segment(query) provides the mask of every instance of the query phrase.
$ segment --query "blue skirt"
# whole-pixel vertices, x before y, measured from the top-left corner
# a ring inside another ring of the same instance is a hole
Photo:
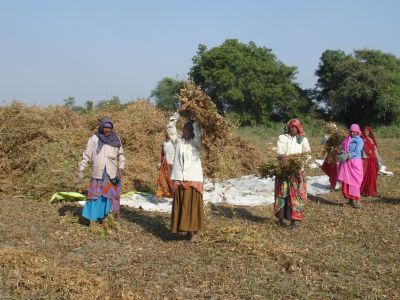
[[[83,209],[82,216],[92,221],[96,221],[100,219],[104,219],[112,209],[111,204],[109,199],[100,195],[98,199],[96,200],[90,200],[86,201],[86,202]]]

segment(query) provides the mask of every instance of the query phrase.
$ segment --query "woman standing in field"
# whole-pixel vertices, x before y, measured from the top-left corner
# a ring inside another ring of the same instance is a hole
[[[180,106],[177,111],[171,117],[167,127],[167,132],[175,148],[175,154],[171,177],[174,182],[174,192],[171,219],[171,233],[186,232],[188,240],[195,241],[198,239],[198,232],[203,229],[204,225],[203,196],[204,187],[202,166],[200,158],[201,144],[201,129],[197,123],[188,122],[184,125],[181,138],[177,133],[176,126],[179,117],[179,113],[185,109],[185,106]]]
[[[298,226],[296,222],[304,219],[303,212],[303,207],[307,198],[306,177],[303,169],[296,176],[290,177],[275,177],[275,198],[274,211],[275,215],[279,220],[279,225],[284,226],[284,218],[291,221],[290,227],[294,228]],[[300,121],[296,119],[291,119],[287,125],[286,133],[279,136],[277,143],[277,151],[278,159],[285,161],[287,156],[293,154],[306,153],[310,153],[311,151],[308,140],[304,135],[304,132]]]
[[[123,150],[120,139],[114,131],[114,126],[112,121],[108,118],[104,118],[100,121],[97,133],[92,136],[88,141],[86,149],[83,154],[83,158],[79,164],[79,168],[77,174],[77,183],[83,182],[83,172],[88,163],[91,161],[93,165],[88,192],[87,200],[83,209],[82,216],[93,222],[104,219],[108,215],[110,211],[114,212],[115,216],[119,216],[120,202],[121,180],[125,162],[125,158],[123,154]]]
[[[361,132],[358,124],[352,124],[350,128],[348,136],[345,139],[342,144],[342,152],[339,156],[338,176],[338,180],[342,182],[342,193],[345,198],[349,200],[349,204],[356,208],[361,208],[360,195],[360,189],[363,178],[363,166],[361,158],[361,155],[364,144],[363,140],[360,136]]]
[[[377,196],[377,188],[378,166],[378,162],[380,158],[377,147],[377,143],[374,136],[373,132],[369,126],[365,126],[362,136],[364,142],[364,146],[362,154],[363,170],[363,180],[361,186],[361,194],[368,196]]]
[[[156,197],[162,197],[173,198],[173,182],[170,177],[171,177],[171,173],[173,165],[175,154],[175,148],[167,133],[166,136],[161,145],[160,163],[159,167],[160,173],[157,182],[158,187],[156,193]]]

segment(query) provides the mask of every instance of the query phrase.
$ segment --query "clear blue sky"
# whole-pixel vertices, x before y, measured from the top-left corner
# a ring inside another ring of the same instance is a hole
[[[400,58],[400,1],[396,0],[228,0],[158,0],[128,1],[108,0],[0,0],[0,104],[16,99],[29,103],[46,104],[63,104],[63,99],[73,95],[81,105],[88,99],[96,101],[118,95],[123,102],[140,97],[148,97],[159,80],[166,76],[184,78],[192,65],[191,58],[195,55],[199,42],[210,48],[220,45],[228,38],[235,38],[244,43],[253,41],[259,46],[270,47],[277,58],[286,64],[298,67],[297,81],[304,88],[313,88],[316,81],[314,74],[322,52],[327,49],[340,49],[348,53],[354,49],[371,48],[389,52]]]

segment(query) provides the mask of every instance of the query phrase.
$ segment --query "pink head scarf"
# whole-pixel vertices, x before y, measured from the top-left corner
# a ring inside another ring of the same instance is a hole
[[[361,136],[361,131],[359,125],[357,124],[353,124],[350,126],[350,130],[349,131],[357,132],[359,136],[360,134]]]
[[[347,152],[349,149],[350,141],[351,141],[353,137],[351,136],[350,132],[352,132],[352,131],[357,133],[357,135],[361,135],[361,131],[359,125],[357,124],[352,124],[350,127],[348,136],[345,139],[342,144],[342,147],[345,152]]]

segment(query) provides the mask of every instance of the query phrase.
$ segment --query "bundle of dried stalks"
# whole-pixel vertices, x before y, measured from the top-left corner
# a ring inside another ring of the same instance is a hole
[[[261,153],[257,147],[251,142],[234,136],[232,128],[225,118],[218,113],[216,106],[210,97],[203,92],[199,86],[196,86],[193,82],[189,81],[183,84],[178,96],[181,102],[186,108],[182,115],[191,120],[193,120],[200,124],[202,129],[202,140],[203,148],[202,157],[205,174],[213,178],[224,178],[233,177],[248,173],[253,173],[257,171],[257,166],[261,159]]]
[[[293,154],[285,156],[284,159],[280,159],[270,162],[263,163],[259,166],[259,170],[261,174],[261,177],[266,178],[268,177],[289,178],[297,176],[301,170],[302,170],[307,166],[307,162],[310,157],[310,153],[300,153],[298,154]]]
[[[346,132],[340,128],[335,123],[331,122],[326,122],[325,124],[326,140],[323,147],[324,151],[324,155],[325,154],[331,158],[337,160],[337,157],[341,151],[341,145],[343,141],[346,136]]]
[[[221,140],[226,140],[228,135],[232,134],[231,126],[229,124],[217,111],[216,106],[210,97],[203,92],[199,86],[196,86],[193,82],[189,81],[184,83],[182,88],[179,93],[178,97],[180,100],[182,105],[187,105],[187,106],[183,114],[184,116],[197,122],[202,125],[204,144],[208,145],[211,141],[216,139]]]

